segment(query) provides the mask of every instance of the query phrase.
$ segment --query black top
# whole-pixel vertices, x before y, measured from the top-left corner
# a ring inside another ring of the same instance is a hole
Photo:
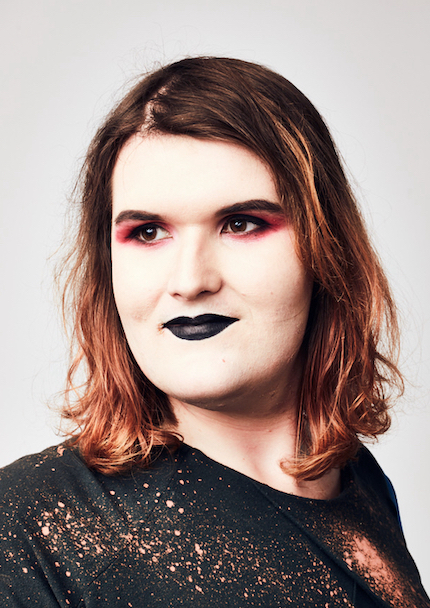
[[[0,475],[0,606],[10,608],[37,607],[92,608],[245,607],[373,607],[419,608],[430,606],[414,563],[407,550],[384,475],[366,448],[360,450],[358,459],[343,469],[343,492],[331,501],[308,499],[282,493],[219,464],[185,445],[173,457],[163,451],[150,471],[136,469],[127,476],[110,477],[88,470],[76,451],[59,446],[22,459],[3,469]]]

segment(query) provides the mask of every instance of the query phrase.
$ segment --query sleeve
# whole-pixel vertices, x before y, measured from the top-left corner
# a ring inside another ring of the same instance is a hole
[[[0,519],[0,607],[5,608],[31,608],[36,607],[57,608],[61,605],[57,601],[45,574],[41,568],[37,553],[37,544],[31,545],[35,538],[27,528],[26,522],[20,518],[19,508],[13,508],[9,488],[5,489],[4,484],[0,482],[0,492],[3,497],[7,496],[9,505],[2,500]]]
[[[0,608],[73,608],[85,606],[87,596],[99,574],[115,561],[129,542],[130,527],[127,512],[123,512],[116,493],[110,486],[105,488],[98,476],[88,469],[72,450],[54,446],[41,453],[25,457],[0,471]],[[130,477],[131,489],[135,487],[134,479]]]
[[[71,608],[79,603],[72,594],[73,581],[65,575],[61,577],[60,561],[53,545],[54,535],[52,524],[55,508],[58,501],[57,491],[67,484],[63,472],[59,466],[56,449],[48,449],[45,453],[24,457],[0,471],[0,608]],[[49,474],[56,479],[55,485],[49,478]]]
[[[48,608],[58,608],[60,605],[57,601],[52,591],[43,579],[38,578],[37,573],[33,572],[20,573],[9,569],[3,570],[3,562],[0,566],[2,570],[0,577],[0,605],[4,608],[28,608],[39,607]]]

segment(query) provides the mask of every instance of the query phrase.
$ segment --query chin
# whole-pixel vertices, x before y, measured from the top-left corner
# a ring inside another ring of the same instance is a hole
[[[208,374],[200,374],[198,378],[195,377],[189,378],[184,374],[175,381],[167,383],[155,383],[168,397],[171,400],[176,400],[193,406],[211,410],[223,409],[246,393],[246,389],[237,381],[237,377],[233,379],[220,378],[215,376],[212,368]]]
[[[169,399],[176,400],[197,407],[212,410],[224,409],[229,403],[237,398],[241,391],[236,389],[236,390],[231,389],[220,390],[219,385],[212,387],[200,387],[196,386],[191,389],[187,387],[181,390],[175,387],[176,390],[165,391]]]

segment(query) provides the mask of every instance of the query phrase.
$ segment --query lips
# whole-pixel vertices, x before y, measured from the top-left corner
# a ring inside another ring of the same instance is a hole
[[[186,340],[203,340],[214,336],[221,332],[239,319],[215,314],[203,314],[194,318],[188,317],[178,317],[171,320],[164,324],[163,327],[170,330],[176,337]]]

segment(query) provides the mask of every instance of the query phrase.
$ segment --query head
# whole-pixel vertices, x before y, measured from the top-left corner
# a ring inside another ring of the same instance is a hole
[[[314,478],[333,466],[339,466],[355,453],[360,435],[375,436],[389,428],[386,388],[399,380],[397,369],[389,356],[381,354],[379,344],[384,323],[394,341],[396,335],[395,315],[386,280],[374,253],[327,127],[310,101],[283,77],[261,66],[237,60],[218,58],[186,59],[160,69],[142,79],[108,117],[91,144],[83,170],[80,203],[80,223],[66,293],[72,295],[78,351],[69,372],[69,389],[80,363],[86,363],[88,375],[84,390],[76,402],[67,406],[66,413],[81,429],[74,435],[89,463],[108,473],[125,467],[138,460],[146,462],[153,445],[174,445],[177,438],[163,427],[172,416],[166,395],[146,377],[129,348],[114,300],[111,261],[112,183],[119,156],[135,137],[148,138],[184,136],[203,142],[218,142],[241,148],[263,163],[272,177],[275,193],[294,235],[294,247],[311,287],[310,309],[301,347],[302,371],[299,400],[297,461],[288,469],[299,478]]]

